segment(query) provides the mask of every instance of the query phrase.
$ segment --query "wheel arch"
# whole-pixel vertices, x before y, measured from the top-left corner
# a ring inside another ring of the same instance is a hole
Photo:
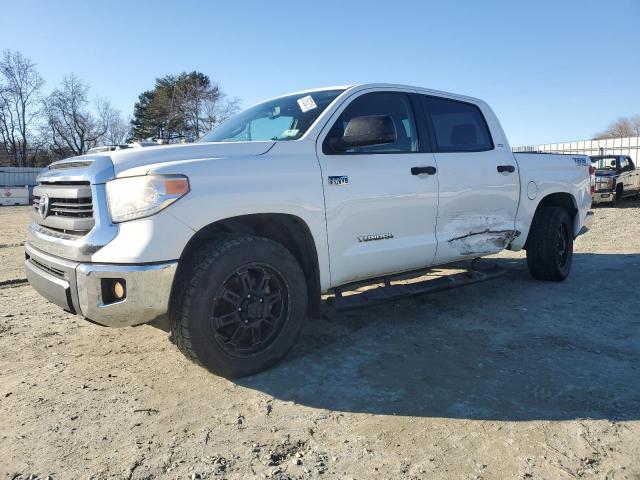
[[[574,233],[575,231],[575,223],[577,218],[577,214],[579,210],[577,204],[575,197],[571,193],[565,192],[555,192],[547,195],[539,202],[533,215],[531,218],[531,223],[529,226],[529,230],[527,233],[527,239],[524,245],[525,250],[527,247],[527,243],[529,239],[530,227],[536,217],[542,208],[547,207],[554,206],[563,208],[568,214],[574,226]]]
[[[267,238],[280,244],[289,250],[299,263],[304,273],[307,282],[308,302],[308,311],[310,315],[318,315],[320,308],[321,290],[319,260],[315,241],[310,229],[306,222],[298,216],[280,213],[261,213],[236,216],[215,221],[203,227],[194,234],[185,246],[179,260],[176,279],[180,279],[191,265],[188,258],[191,253],[197,251],[199,246],[224,233],[235,233],[251,235]],[[178,303],[178,291],[174,288],[172,292],[172,304]]]

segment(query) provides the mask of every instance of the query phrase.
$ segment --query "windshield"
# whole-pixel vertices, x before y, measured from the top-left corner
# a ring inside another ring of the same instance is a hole
[[[338,95],[342,93],[343,89],[329,90],[286,96],[259,104],[231,117],[201,138],[200,142],[278,141],[293,140],[300,138],[317,118]]]
[[[597,170],[607,170],[616,171],[616,156],[607,156],[605,157],[591,157],[592,164],[594,165]]]

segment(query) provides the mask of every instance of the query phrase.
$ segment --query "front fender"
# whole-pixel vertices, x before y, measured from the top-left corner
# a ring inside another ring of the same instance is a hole
[[[191,191],[166,210],[195,233],[208,225],[234,217],[256,214],[285,214],[297,217],[306,223],[313,238],[318,256],[321,283],[323,290],[330,286],[329,264],[321,173],[314,152],[309,154],[299,151],[294,154],[278,154],[241,158],[185,161],[177,163],[153,166],[152,173],[164,174],[177,173],[189,177]]]

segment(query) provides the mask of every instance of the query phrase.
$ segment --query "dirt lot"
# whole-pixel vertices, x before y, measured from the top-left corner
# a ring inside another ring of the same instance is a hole
[[[535,282],[528,276],[523,254],[501,254],[497,260],[509,269],[505,276],[485,283],[310,321],[298,346],[282,364],[269,372],[235,382],[221,379],[186,361],[168,340],[168,333],[151,325],[117,330],[102,328],[65,313],[44,301],[21,278],[27,209],[16,207],[0,208],[0,478],[128,478],[355,478],[359,479],[478,478],[579,478],[640,479],[640,202],[625,202],[621,207],[597,209],[594,230],[577,240],[572,276],[561,284]]]

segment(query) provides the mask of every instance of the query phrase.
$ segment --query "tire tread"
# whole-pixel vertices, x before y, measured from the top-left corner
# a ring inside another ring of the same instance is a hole
[[[171,317],[171,332],[175,343],[179,350],[190,360],[203,367],[203,361],[199,358],[194,349],[189,334],[189,324],[191,301],[198,285],[210,267],[231,248],[250,244],[256,241],[273,242],[268,239],[246,235],[228,234],[223,234],[213,240],[199,247],[187,260],[188,266],[184,269],[185,275],[179,280],[182,284],[178,286],[178,292],[176,300],[178,305]],[[186,277],[191,273],[190,279]]]
[[[556,246],[554,242],[553,234],[559,223],[569,216],[562,207],[548,206],[540,209],[534,217],[527,241],[527,263],[530,273],[535,279],[545,281],[562,281],[567,277],[559,271],[555,261],[555,250]]]
[[[195,348],[194,343],[198,338],[192,338],[194,324],[189,322],[199,322],[193,312],[195,296],[202,292],[202,285],[206,280],[211,268],[227,254],[232,254],[231,250],[244,249],[256,249],[259,244],[282,250],[282,245],[267,238],[242,234],[224,233],[217,236],[211,240],[195,249],[193,253],[184,259],[184,266],[180,270],[180,275],[176,282],[170,315],[170,329],[173,342],[182,353],[191,361],[213,372],[228,377],[244,376],[226,366],[215,366],[206,358],[201,358],[198,353],[199,349]],[[302,271],[292,254],[291,260],[304,280]],[[302,296],[306,306],[306,296]],[[306,285],[303,292],[306,293]]]

